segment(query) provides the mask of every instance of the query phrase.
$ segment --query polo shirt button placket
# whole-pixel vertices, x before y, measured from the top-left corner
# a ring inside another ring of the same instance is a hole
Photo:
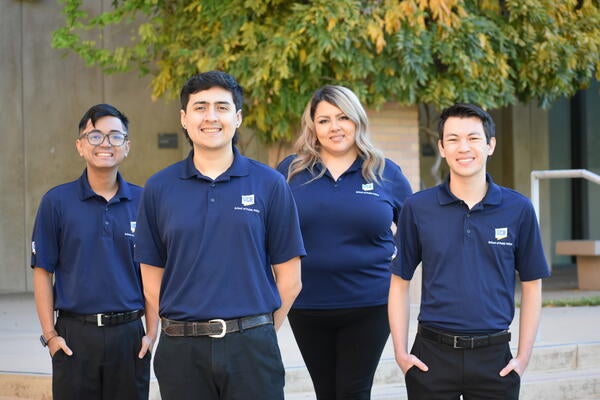
[[[109,207],[107,206],[105,207],[104,220],[104,229],[106,233],[110,233],[110,229],[109,214]]]
[[[466,229],[466,234],[469,235],[470,235],[471,232],[469,219],[471,215],[470,211],[467,211],[466,215],[466,219],[468,220],[465,221]]]
[[[214,196],[216,185],[215,181],[210,183],[209,198],[209,203],[213,204],[216,202],[216,198]]]
[[[205,205],[208,219],[209,217],[211,221],[219,215],[219,202],[217,201],[218,197],[218,187],[217,189],[218,183],[215,181],[207,181],[204,187],[204,191],[203,195],[205,199]]]

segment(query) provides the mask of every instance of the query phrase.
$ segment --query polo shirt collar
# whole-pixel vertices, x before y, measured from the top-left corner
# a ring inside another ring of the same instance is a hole
[[[91,187],[87,175],[87,167],[83,172],[79,179],[79,196],[81,201],[86,200],[98,196]],[[120,173],[121,172],[117,172],[118,191],[117,192],[113,199],[123,199],[132,200],[132,195],[129,186]]]
[[[361,170],[363,162],[364,162],[363,158],[359,156],[357,156],[357,157],[351,165],[342,175],[360,170]],[[321,162],[319,161],[315,166],[316,170],[317,168],[317,173],[319,173],[324,169],[326,169],[325,165]],[[331,176],[329,172],[329,171],[326,170],[326,175]]]
[[[484,205],[497,205],[501,203],[502,197],[502,192],[499,186],[493,182],[493,180],[490,174],[486,173],[486,181],[488,184],[488,189],[481,203]],[[447,205],[462,201],[455,196],[454,196],[450,190],[449,184],[450,180],[450,176],[448,176],[443,183],[438,186],[438,191],[437,196],[440,205]]]
[[[362,157],[358,156],[357,156],[356,160],[353,163],[348,169],[346,172],[353,172],[361,169],[364,161]]]
[[[249,159],[239,153],[237,148],[233,146],[234,159],[232,165],[216,180],[227,180],[233,176],[247,176],[249,173]],[[180,175],[181,179],[199,178],[203,179],[207,179],[207,177],[201,174],[196,168],[193,161],[194,150],[192,149],[183,163]]]

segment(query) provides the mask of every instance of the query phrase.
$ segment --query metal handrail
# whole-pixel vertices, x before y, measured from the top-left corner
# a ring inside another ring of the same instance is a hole
[[[596,184],[600,185],[600,176],[588,170],[582,169],[573,169],[569,170],[533,170],[531,173],[531,199],[539,224],[539,180],[542,179],[571,178],[583,178]]]

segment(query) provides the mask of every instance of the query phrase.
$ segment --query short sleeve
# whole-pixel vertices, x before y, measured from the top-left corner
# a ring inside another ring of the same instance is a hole
[[[58,261],[60,249],[59,238],[60,233],[59,220],[59,216],[54,203],[47,193],[41,200],[37,213],[33,228],[31,248],[31,267],[40,267],[53,274]]]
[[[550,276],[550,271],[544,254],[539,227],[533,207],[529,201],[523,211],[520,223],[515,267],[519,273],[519,277],[521,281],[528,281],[543,278]]]
[[[418,264],[421,262],[421,247],[418,232],[418,226],[411,206],[411,202],[407,201],[402,208],[398,222],[396,235],[397,237],[397,255],[393,260],[390,269],[392,273],[401,277],[406,280],[411,280]]]
[[[160,238],[160,233],[157,222],[158,218],[157,213],[157,202],[154,195],[156,189],[148,184],[143,192],[138,211],[136,227],[136,240],[134,256],[136,262],[142,263],[159,267],[164,267],[166,260],[166,249]]]
[[[386,160],[387,164],[393,166],[393,174],[390,182],[391,188],[391,194],[394,205],[394,223],[398,224],[401,211],[404,205],[405,200],[412,194],[412,189],[409,182],[398,165],[389,160]]]

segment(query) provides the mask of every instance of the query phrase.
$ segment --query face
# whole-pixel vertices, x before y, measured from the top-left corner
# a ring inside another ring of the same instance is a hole
[[[109,141],[108,137],[102,136],[103,141],[97,145],[90,144],[88,140],[87,134],[101,134],[105,135],[126,133],[121,121],[118,117],[108,116],[97,119],[95,127],[89,119],[86,126],[76,141],[76,147],[79,153],[86,161],[88,169],[112,169],[117,168],[129,152],[130,147],[130,143],[127,139],[121,146],[112,145]]]
[[[487,158],[492,155],[495,148],[495,138],[491,138],[489,143],[486,142],[486,137],[481,120],[475,117],[462,118],[456,117],[449,117],[444,124],[443,137],[443,142],[438,141],[438,146],[442,157],[446,158],[452,176],[459,177],[467,177],[485,175]]]
[[[231,146],[231,143],[236,130],[240,126],[242,119],[241,110],[236,111],[231,92],[220,87],[213,87],[190,95],[186,110],[181,110],[181,123],[184,129],[186,129],[190,138],[194,145],[194,150],[220,150]]]
[[[357,155],[356,140],[355,142],[356,127],[355,123],[341,110],[337,107],[325,101],[321,101],[316,107],[314,117],[314,122],[317,139],[320,145],[320,152],[335,156],[340,156],[350,154]]]

